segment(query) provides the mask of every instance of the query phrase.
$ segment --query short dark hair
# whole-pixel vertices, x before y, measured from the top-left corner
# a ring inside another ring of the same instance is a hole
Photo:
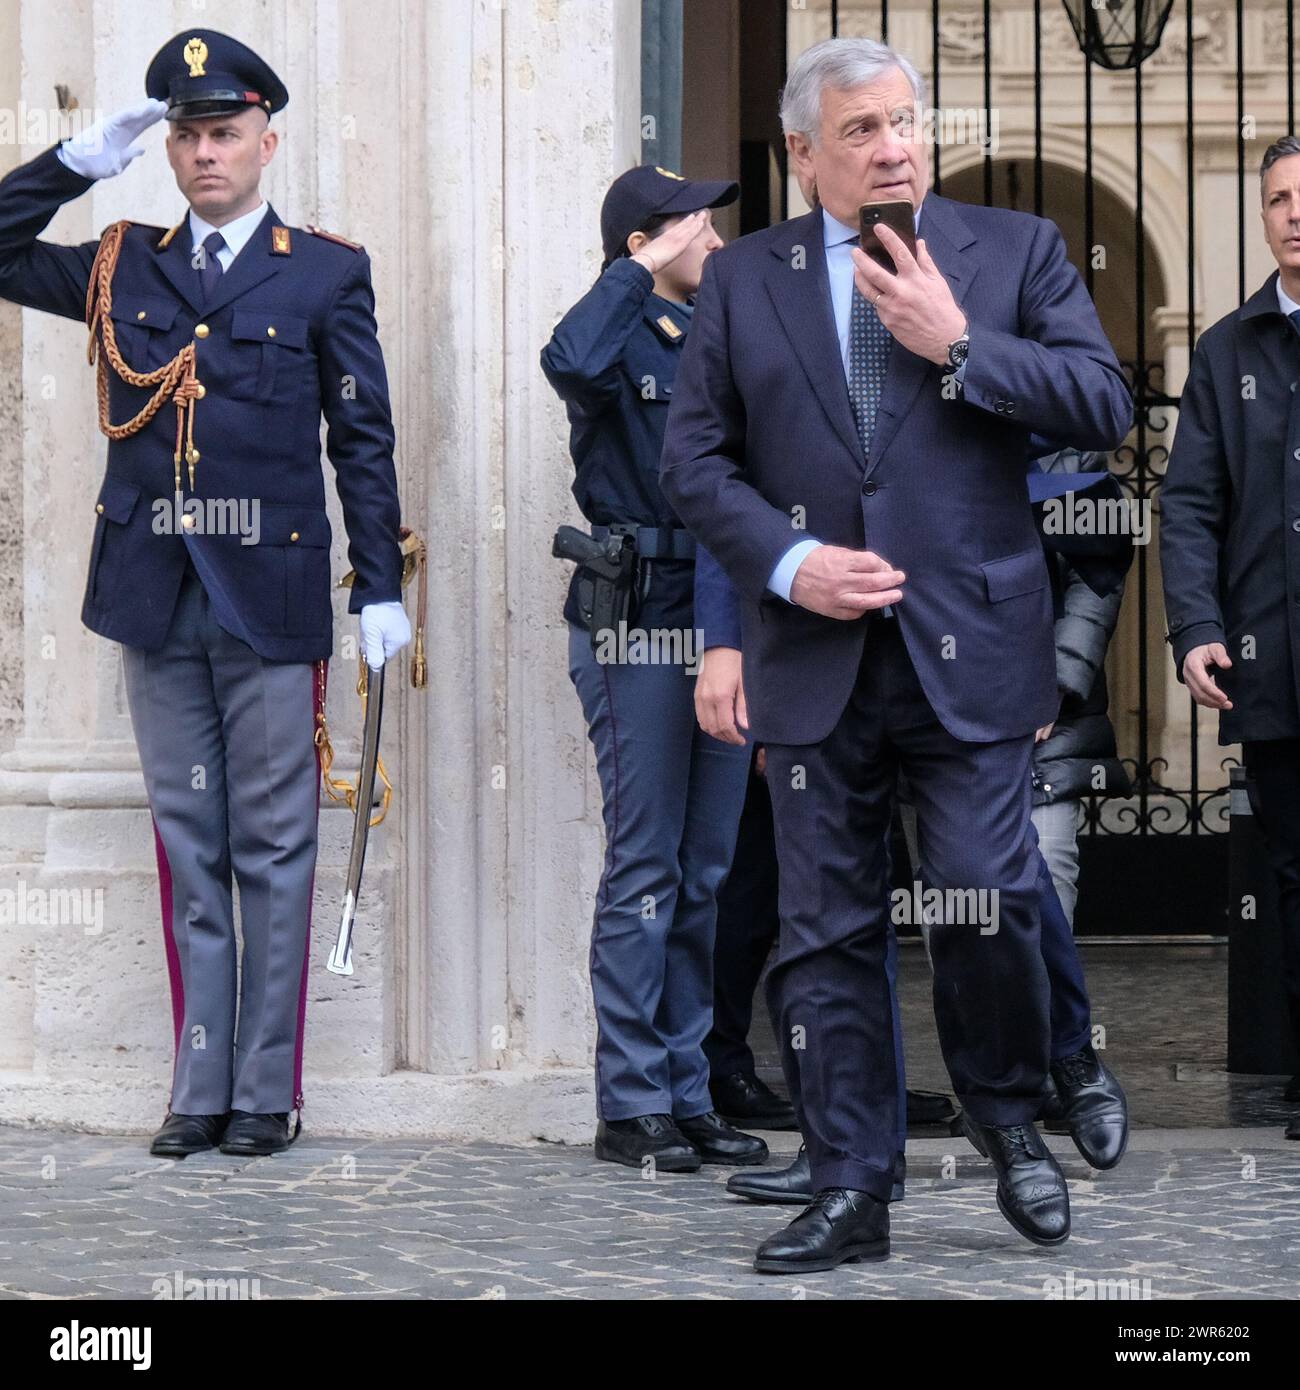
[[[1280,138],[1269,146],[1263,156],[1260,169],[1261,197],[1263,192],[1264,179],[1268,169],[1282,158],[1300,154],[1300,138],[1293,134],[1289,134]]]
[[[675,213],[659,213],[651,216],[628,234],[629,237],[637,231],[644,233],[650,241],[655,239],[668,223],[678,219],[683,214]],[[619,257],[627,257],[631,255],[625,239],[618,253]]]

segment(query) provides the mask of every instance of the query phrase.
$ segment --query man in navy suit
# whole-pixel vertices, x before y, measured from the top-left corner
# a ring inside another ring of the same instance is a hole
[[[948,1067],[975,1143],[996,1165],[999,1208],[1018,1231],[1042,1245],[1068,1238],[1069,1208],[1065,1179],[1033,1127],[1048,1066],[1048,991],[1039,945],[1029,767],[1034,732],[1057,712],[1049,583],[1024,481],[1029,436],[1099,450],[1118,446],[1131,423],[1131,397],[1056,226],[1027,214],[961,205],[930,193],[920,116],[925,84],[907,59],[870,39],[837,39],[814,46],[793,66],[781,106],[794,167],[815,182],[821,206],[806,216],[734,242],[707,262],[671,412],[660,471],[667,498],[740,590],[750,735],[766,746],[780,869],[781,942],[773,974],[792,1097],[811,1159],[814,1203],[757,1253],[759,1271],[802,1272],[889,1255],[888,1210],[897,1127],[894,1045],[886,970],[886,840],[898,770],[913,787],[924,859],[951,909],[933,933],[936,1017]],[[907,199],[921,235],[915,258],[888,228],[879,234],[897,272],[882,270],[855,245],[862,203]]]
[[[320,425],[323,414],[356,576],[351,599],[370,667],[383,666],[411,637],[402,604],[393,428],[366,253],[339,237],[285,226],[260,193],[261,174],[278,147],[271,119],[289,100],[282,82],[256,53],[222,33],[191,28],[165,44],[147,71],[146,100],[40,155],[0,181],[0,298],[77,321],[89,316],[101,374],[101,426],[109,437],[107,469],[98,494],[82,621],[94,632],[120,643],[126,691],[155,827],[176,1049],[170,1108],[150,1151],[177,1159],[215,1146],[245,1156],[286,1148],[289,1111],[301,1109],[308,942],[317,835],[318,767],[314,742],[332,636],[329,524],[321,464]],[[172,230],[121,222],[95,241],[66,247],[37,239],[59,208],[141,156],[140,134],[166,116],[167,155],[188,212]],[[243,953],[237,969],[231,874],[239,883]]]

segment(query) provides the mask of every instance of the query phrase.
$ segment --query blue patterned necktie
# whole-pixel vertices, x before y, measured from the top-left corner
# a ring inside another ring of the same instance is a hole
[[[879,319],[875,306],[860,293],[855,283],[850,317],[848,390],[850,401],[863,451],[864,462],[869,456],[869,446],[879,405],[882,397],[893,337]]]
[[[212,232],[202,243],[202,255],[195,258],[198,268],[203,299],[205,304],[210,300],[223,274],[223,269],[217,253],[227,245],[220,232]]]

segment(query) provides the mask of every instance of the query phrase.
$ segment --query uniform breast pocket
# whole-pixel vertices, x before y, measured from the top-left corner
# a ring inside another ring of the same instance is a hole
[[[672,401],[676,363],[675,359],[668,364],[648,360],[640,363],[631,364],[627,368],[634,389],[640,399],[649,409],[658,405],[666,408]]]
[[[179,307],[176,302],[149,296],[123,294],[115,290],[111,317],[118,350],[127,366],[138,372],[146,373],[163,366],[174,356],[182,344],[172,342],[171,337]]]
[[[308,319],[270,310],[235,310],[231,332],[233,362],[227,376],[223,392],[232,399],[289,405],[295,402],[315,366],[315,360],[310,348]]]

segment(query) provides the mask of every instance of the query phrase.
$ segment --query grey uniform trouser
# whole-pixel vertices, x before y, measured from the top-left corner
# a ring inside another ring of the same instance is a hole
[[[122,647],[128,700],[155,828],[176,1040],[171,1110],[184,1114],[220,1114],[232,1108],[257,1113],[285,1113],[301,1104],[301,1065],[310,910],[317,846],[318,768],[314,739],[314,665],[267,661],[219,626],[193,570],[184,580],[168,634],[160,651]],[[231,871],[239,887],[243,951],[238,972]]]

